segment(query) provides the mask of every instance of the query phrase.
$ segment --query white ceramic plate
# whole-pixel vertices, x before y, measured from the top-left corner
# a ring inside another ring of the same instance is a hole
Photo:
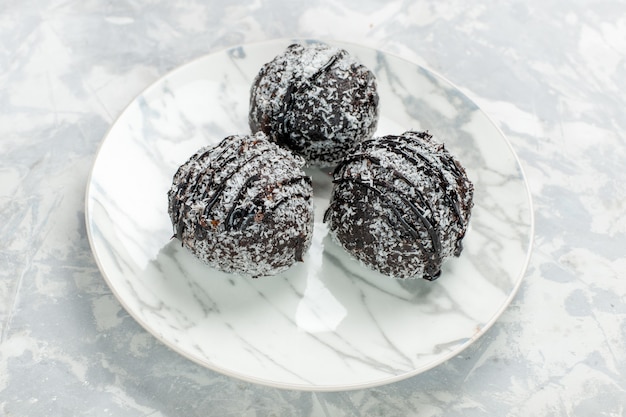
[[[461,257],[445,262],[441,278],[434,282],[419,280],[397,281],[366,270],[344,253],[327,235],[321,216],[327,204],[330,187],[326,172],[313,172],[317,206],[314,242],[303,263],[278,276],[253,280],[212,270],[193,257],[174,239],[167,211],[167,194],[175,169],[201,146],[217,142],[230,134],[250,132],[247,123],[249,87],[259,68],[292,42],[281,40],[238,47],[202,57],[166,75],[133,101],[110,129],[100,148],[86,190],[86,223],[92,250],[105,279],[123,306],[141,325],[168,346],[197,363],[236,378],[277,387],[308,390],[343,390],[384,384],[418,374],[455,356],[486,332],[510,302],[524,275],[532,242],[533,218],[528,190],[518,160],[504,136],[474,103],[447,81],[420,66],[376,50],[339,43],[377,75],[381,107],[381,118],[377,135],[427,129],[462,162],[475,186],[475,206]]]

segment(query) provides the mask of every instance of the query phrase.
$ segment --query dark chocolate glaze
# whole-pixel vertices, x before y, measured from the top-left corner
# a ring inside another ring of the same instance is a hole
[[[273,133],[273,137],[279,145],[284,146],[297,153],[303,152],[305,147],[290,139],[293,128],[288,116],[294,113],[294,107],[297,102],[296,95],[304,93],[306,90],[314,87],[314,82],[323,74],[329,72],[334,64],[347,53],[343,50],[340,50],[332,55],[326,64],[325,64],[309,77],[300,79],[294,76],[294,78],[288,86],[283,98],[281,109],[275,119],[269,123],[270,128],[269,132]]]

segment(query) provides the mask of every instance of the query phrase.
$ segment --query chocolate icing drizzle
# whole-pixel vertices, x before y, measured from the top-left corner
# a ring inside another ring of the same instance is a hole
[[[243,200],[247,190],[256,182],[261,179],[261,175],[257,173],[248,177],[240,187],[227,213],[224,226],[225,230],[241,230],[250,225],[250,221],[256,214],[275,210],[281,205],[288,202],[292,197],[301,198],[308,200],[311,195],[302,193],[291,194],[276,201],[266,209],[264,200],[268,198],[266,190],[258,193],[250,204],[242,207],[239,203]],[[211,212],[223,195],[229,180],[243,168],[261,157],[261,155],[255,155],[247,159],[241,161],[225,176],[217,182],[210,181],[207,185],[205,193],[212,190],[203,212],[203,217],[209,219]],[[205,170],[205,174],[220,172],[237,159],[237,155],[228,159],[220,160],[218,165]],[[301,182],[311,185],[312,181],[310,177],[304,175],[291,178],[276,185],[279,187],[286,186]],[[179,216],[176,237],[180,238],[183,226],[182,221],[186,213],[182,212]],[[199,181],[194,184],[192,190],[185,190],[185,194],[196,191],[200,183]],[[176,210],[188,210],[188,206],[179,203]],[[205,228],[213,227],[209,221],[201,226]],[[178,187],[183,188],[188,184],[181,182]],[[207,157],[206,152],[198,158]],[[211,180],[215,180],[214,176]]]
[[[434,178],[438,179],[440,185],[444,191],[444,195],[447,203],[453,210],[456,216],[457,222],[462,222],[461,211],[458,204],[459,196],[456,190],[456,184],[452,184],[444,177],[443,172],[440,168],[436,166],[437,162],[444,165],[445,168],[450,169],[458,176],[461,175],[456,165],[451,158],[441,158],[436,162],[423,155],[420,151],[409,153],[408,148],[404,142],[408,140],[406,136],[396,136],[388,135],[375,143],[375,146],[381,147],[390,152],[396,153],[412,163],[416,167],[422,165],[427,174]],[[415,132],[416,136],[423,139],[429,140],[433,137],[426,132]],[[367,149],[373,143],[372,139],[361,143],[363,149]]]
[[[309,77],[294,78],[288,86],[284,95],[278,115],[271,125],[271,129],[275,142],[296,152],[302,152],[304,148],[291,139],[292,128],[289,122],[288,116],[292,114],[293,108],[297,100],[294,96],[301,94],[315,86],[315,82],[321,75],[330,71],[335,63],[348,53],[344,50],[339,50],[331,56],[328,61]]]

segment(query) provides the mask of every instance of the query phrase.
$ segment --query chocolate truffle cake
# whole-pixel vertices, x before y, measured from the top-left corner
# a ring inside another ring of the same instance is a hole
[[[378,119],[378,97],[375,78],[372,72],[349,55],[347,51],[324,44],[317,43],[309,45],[294,44],[261,68],[251,87],[249,122],[252,132],[263,131],[273,141],[304,157],[308,165],[327,166],[337,164],[359,140],[371,138],[376,128]]]
[[[260,132],[254,135],[229,136],[216,146],[202,148],[180,167],[174,176],[172,186],[168,194],[170,216],[174,230],[174,236],[182,241],[183,245],[203,261],[211,266],[226,272],[238,273],[255,277],[279,273],[302,259],[311,242],[313,226],[312,188],[311,180],[302,170],[305,161],[267,140],[266,134]]]
[[[473,186],[460,163],[439,143],[426,132],[407,132],[399,136],[386,136],[365,141],[358,145],[354,152],[340,163],[334,172],[334,185],[330,204],[325,214],[325,219],[336,241],[355,257],[367,266],[384,274],[399,278],[423,278],[434,281],[440,274],[443,259],[461,254],[461,242],[466,232],[473,203]]]

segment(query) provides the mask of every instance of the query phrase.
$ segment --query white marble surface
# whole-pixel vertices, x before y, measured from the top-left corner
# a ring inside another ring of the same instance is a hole
[[[118,416],[495,416],[621,416],[626,414],[626,234],[625,139],[622,132],[626,127],[626,4],[615,1],[444,2],[432,1],[249,1],[121,2],[31,0],[0,3],[0,415],[17,416],[113,415]],[[336,39],[382,49],[425,65],[446,76],[486,110],[511,141],[525,168],[535,205],[536,237],[529,268],[516,299],[487,334],[457,357],[421,375],[389,385],[357,391],[318,393],[281,390],[242,382],[202,368],[169,349],[140,327],[121,306],[101,277],[89,247],[84,222],[85,183],[100,142],[117,116],[137,94],[171,69],[202,55],[238,44],[284,37]]]

